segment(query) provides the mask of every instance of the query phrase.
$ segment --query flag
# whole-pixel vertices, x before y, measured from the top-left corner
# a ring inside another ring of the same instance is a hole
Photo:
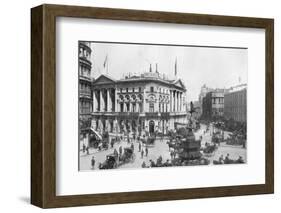
[[[106,67],[108,58],[108,55],[106,55],[103,65],[104,69]]]

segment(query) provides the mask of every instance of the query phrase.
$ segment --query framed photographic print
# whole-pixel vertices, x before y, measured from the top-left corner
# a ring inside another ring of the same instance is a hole
[[[42,5],[31,9],[31,124],[31,203],[42,208],[170,200],[274,193],[274,25],[273,19],[162,12],[58,5]]]

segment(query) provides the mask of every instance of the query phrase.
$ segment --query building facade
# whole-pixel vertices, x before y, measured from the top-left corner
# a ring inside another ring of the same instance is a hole
[[[218,118],[223,116],[224,114],[224,96],[225,90],[223,89],[216,89],[212,91],[207,93],[203,99],[202,106],[202,118],[208,120]]]
[[[226,94],[225,92],[224,101],[224,117],[227,119],[234,119],[235,121],[242,122],[246,122],[247,120],[247,86],[246,84],[242,84],[235,87],[230,88],[228,92]]]
[[[201,88],[200,91],[200,93],[198,99],[198,106],[196,106],[197,108],[197,110],[196,110],[198,118],[202,116],[203,112],[203,99],[206,95],[208,93],[214,90],[214,89],[207,87],[205,83]]]
[[[88,137],[88,133],[91,126],[91,116],[93,99],[92,98],[91,87],[92,83],[91,72],[92,66],[91,57],[92,51],[90,46],[90,42],[81,42],[80,40],[79,45],[79,129],[80,139],[86,138]]]
[[[186,118],[187,114],[186,109],[186,88],[180,79],[174,80],[169,80],[162,78],[156,69],[156,72],[152,72],[150,67],[150,71],[137,76],[128,76],[123,79],[116,80],[106,75],[102,75],[93,82],[93,103],[92,124],[92,128],[100,132],[106,131],[114,133],[125,132],[134,132],[137,134],[143,134],[147,132],[151,133],[158,132],[166,133],[170,129],[174,129],[177,122],[182,123],[187,122]]]

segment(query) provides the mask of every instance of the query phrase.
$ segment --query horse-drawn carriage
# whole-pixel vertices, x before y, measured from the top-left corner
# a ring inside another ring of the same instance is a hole
[[[209,156],[210,155],[214,154],[214,153],[217,149],[217,148],[216,144],[214,144],[206,143],[205,147],[203,148],[203,152],[204,154]]]
[[[102,163],[99,165],[99,169],[114,169],[123,164],[131,162],[134,162],[135,158],[135,156],[133,148],[129,147],[125,147],[127,148],[124,148],[123,154],[119,156],[117,152],[115,150],[114,153],[110,154],[106,156],[106,160]]]
[[[240,134],[235,132],[231,134],[230,134],[226,141],[226,144],[231,145],[241,145],[245,146],[246,140],[246,136],[240,133]]]
[[[112,169],[117,168],[118,164],[118,155],[114,154],[110,154],[106,156],[106,160],[102,163],[99,165],[99,169]]]
[[[218,132],[217,132],[213,134],[212,138],[212,142],[216,144],[217,143],[218,144],[222,142],[223,142],[223,135]]]
[[[135,158],[134,149],[130,147],[126,147],[128,148],[124,148],[124,152],[123,153],[119,158],[119,165],[122,164],[132,162],[136,159]]]
[[[142,143],[146,145],[147,146],[153,146],[155,144],[156,136],[157,135],[151,135],[146,137],[142,139],[141,138]]]

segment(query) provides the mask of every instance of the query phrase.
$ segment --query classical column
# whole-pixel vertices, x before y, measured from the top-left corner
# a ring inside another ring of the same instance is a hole
[[[173,94],[171,90],[170,93],[170,112],[173,112]]]
[[[177,113],[179,110],[179,92],[177,92]]]
[[[180,91],[180,103],[179,107],[180,105],[179,110],[181,113],[182,109],[182,93]]]
[[[176,91],[173,91],[173,112],[177,111],[176,110]]]
[[[115,100],[114,111],[115,112],[120,112],[120,108],[118,111],[117,98],[117,88],[115,87],[114,91],[115,97],[114,102]]]
[[[95,92],[97,91],[93,90],[93,112],[96,112],[97,110],[97,105],[96,96]]]
[[[116,118],[115,118],[113,122],[113,127],[114,133],[118,133],[119,131],[118,126],[118,122]]]
[[[144,86],[143,95],[143,111],[144,113],[149,112],[149,105],[146,101],[146,99],[145,90],[146,90]]]
[[[173,107],[172,109],[173,104],[172,97],[172,91],[170,89],[170,98],[169,96],[170,102],[170,112],[172,112],[172,111]]]
[[[111,94],[111,89],[108,89],[106,90],[107,94],[107,112],[111,112],[112,111],[112,107]]]
[[[103,112],[104,110],[104,104],[103,95],[103,91],[101,90],[99,90],[100,96],[99,95],[100,101],[100,112]]]
[[[105,122],[106,128],[105,127],[106,131],[110,132],[110,122],[107,118]]]

